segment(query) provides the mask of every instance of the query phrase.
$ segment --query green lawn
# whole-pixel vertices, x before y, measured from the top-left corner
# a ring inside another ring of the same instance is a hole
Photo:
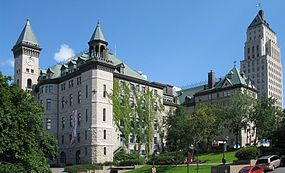
[[[183,173],[187,172],[187,167],[185,166],[181,166],[161,165],[157,165],[155,166],[157,169],[157,173]],[[210,163],[222,163],[222,161],[223,153],[217,153],[219,154],[213,153],[209,153],[211,154],[203,154],[199,155],[199,161],[206,160],[205,164]],[[146,165],[141,168],[136,169],[131,171],[128,171],[128,173],[150,173],[151,171],[152,165]],[[235,153],[237,152],[226,152],[225,154],[226,162],[228,163],[232,162],[238,159],[235,157]],[[211,167],[215,165],[199,165],[199,173],[207,173],[211,172]],[[190,171],[191,173],[196,172],[197,168],[196,166],[190,166]]]
[[[199,155],[199,160],[204,160],[208,161],[205,163],[222,163],[223,154],[221,153],[215,154],[217,153],[212,153],[208,154],[203,154]],[[237,159],[235,156],[235,152],[236,154],[235,150],[234,152],[226,152],[225,154],[226,162],[229,163],[233,162],[234,160],[238,160]],[[194,159],[196,160],[196,156]]]
[[[156,165],[156,172],[159,173],[183,173],[187,172],[187,167],[185,166],[178,166],[160,165]],[[128,173],[150,173],[151,171],[152,165],[146,165],[142,167],[131,171],[128,171]],[[199,173],[210,173],[211,171],[211,166],[209,165],[202,165],[200,166],[199,167]],[[196,166],[190,166],[190,173],[192,173],[196,172],[197,168]]]

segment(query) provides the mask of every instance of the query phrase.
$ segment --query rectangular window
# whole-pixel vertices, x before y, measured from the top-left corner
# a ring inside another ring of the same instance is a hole
[[[136,92],[139,92],[140,90],[140,86],[138,85],[136,85]]]
[[[78,77],[77,80],[77,85],[80,85],[81,83],[81,77]]]
[[[72,127],[73,123],[73,117],[74,116],[70,115],[70,127]]]
[[[88,138],[87,130],[85,130],[85,140],[89,139]]]
[[[51,84],[49,87],[49,93],[52,93],[53,91],[53,86]]]
[[[61,141],[63,145],[64,143],[64,135],[62,135],[62,140]]]
[[[77,142],[80,143],[80,133],[77,133]]]
[[[120,105],[123,106],[124,104],[124,99],[123,101],[124,97],[122,94],[120,97]]]
[[[70,94],[69,99],[70,106],[74,105],[73,104],[73,96],[74,95]]]
[[[154,137],[154,144],[157,144],[157,137]]]
[[[154,96],[157,96],[157,91],[158,90],[154,89]]]
[[[49,130],[51,129],[51,119],[47,118],[46,121],[46,129]]]
[[[77,122],[78,126],[80,126],[81,122],[81,113],[78,113]]]
[[[88,85],[86,85],[86,91],[85,89],[86,93],[86,98],[88,98]]]
[[[103,133],[104,133],[103,136],[104,134],[104,139],[106,139],[106,131],[105,129]]]
[[[73,80],[68,81],[70,82],[70,84],[69,88],[73,87]]]
[[[65,127],[65,117],[62,117],[61,126],[63,130]]]
[[[103,108],[103,121],[106,121],[106,110],[107,109]]]
[[[31,69],[31,73],[34,73],[34,71],[35,70]]]
[[[154,111],[155,111],[159,110],[157,108],[157,102],[155,102],[154,105]]]
[[[145,87],[142,87],[142,93],[145,93]]]
[[[142,109],[145,109],[145,101],[143,99],[142,104]]]
[[[154,120],[154,130],[158,130],[158,121],[156,120]]]
[[[72,139],[72,134],[70,134],[69,137],[69,141],[73,140]]]
[[[29,70],[30,69],[26,68],[26,72],[29,72]]]
[[[49,89],[49,87],[47,86],[45,86],[45,93],[48,93]]]
[[[133,91],[134,89],[134,84],[130,84],[130,90]]]
[[[43,87],[40,88],[40,92],[42,95],[43,91]],[[19,86],[19,85],[18,84],[18,86]]]
[[[51,110],[51,99],[47,99],[46,102],[46,110]]]
[[[120,88],[123,89],[124,87],[124,82],[122,80],[120,83]]]
[[[132,135],[130,135],[130,143],[134,143],[134,136]]]
[[[61,91],[64,91],[65,89],[65,83],[61,84]]]
[[[78,104],[81,104],[81,91],[78,91]]]
[[[106,91],[107,93],[106,89],[106,85],[104,83],[103,88],[103,97],[106,98]]]
[[[88,109],[86,109],[85,114],[86,123],[88,120]]]
[[[104,155],[106,155],[106,147],[104,147]]]
[[[63,109],[65,106],[65,102],[64,97],[62,97],[61,106]]]
[[[132,109],[134,106],[134,97],[130,97],[130,105]]]
[[[85,156],[87,156],[88,151],[87,153],[87,147],[84,147],[85,152]]]

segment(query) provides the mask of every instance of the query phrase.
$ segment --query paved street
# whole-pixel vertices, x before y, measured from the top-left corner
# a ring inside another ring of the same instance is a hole
[[[285,167],[280,167],[276,169],[273,171],[268,172],[270,173],[285,173]]]

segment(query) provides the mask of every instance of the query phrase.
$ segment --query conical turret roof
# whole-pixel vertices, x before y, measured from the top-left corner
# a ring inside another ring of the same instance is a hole
[[[27,22],[18,39],[15,45],[15,46],[21,43],[26,43],[30,44],[34,46],[40,47],[40,46],[33,32],[30,24],[29,19],[27,19]]]
[[[105,38],[102,32],[100,26],[99,21],[99,19],[95,30],[90,40],[91,41],[95,40],[99,40],[102,41],[107,42],[105,39]]]

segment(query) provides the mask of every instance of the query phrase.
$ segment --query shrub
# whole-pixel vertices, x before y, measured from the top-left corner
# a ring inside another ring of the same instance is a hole
[[[119,152],[115,154],[114,159],[114,161],[122,161],[126,160],[137,159],[138,157],[137,153],[126,153],[126,152],[122,150],[122,151]]]
[[[144,157],[140,157],[139,159],[134,159],[124,160],[120,162],[119,163],[120,166],[128,166],[139,165],[143,165],[144,163]]]
[[[244,147],[246,148],[242,148],[237,151],[235,155],[238,159],[239,160],[244,160],[257,159],[261,154],[260,150],[256,147]]]
[[[64,171],[71,173],[77,173],[78,170],[86,169],[87,170],[97,170],[102,169],[102,166],[99,164],[79,164],[81,165],[66,166],[64,169]]]
[[[176,164],[176,152],[166,152],[168,153],[163,153],[157,156],[156,157],[154,161],[155,161],[155,164],[166,165],[171,165]],[[177,153],[177,164],[185,163],[184,162],[187,156],[185,152],[184,151],[180,151],[178,152]],[[149,159],[148,164],[153,164],[153,156],[154,155],[150,156],[150,161]]]

